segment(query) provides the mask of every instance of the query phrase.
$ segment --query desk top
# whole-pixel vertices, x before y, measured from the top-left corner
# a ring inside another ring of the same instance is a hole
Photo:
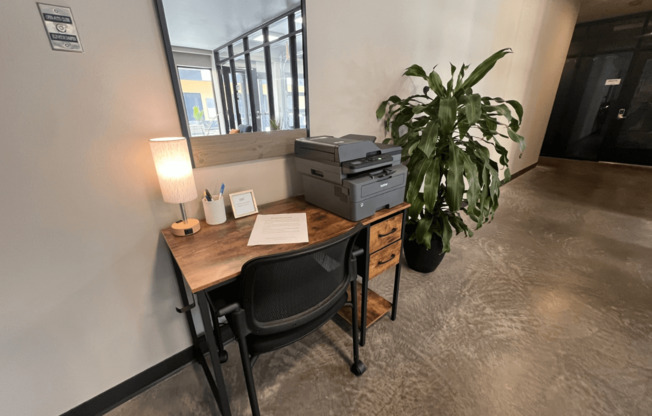
[[[193,235],[180,237],[173,235],[170,228],[164,229],[162,233],[192,292],[196,293],[208,288],[219,285],[238,276],[244,263],[251,259],[262,256],[295,250],[310,244],[320,243],[343,233],[354,227],[356,222],[349,221],[330,212],[305,202],[304,197],[295,197],[259,206],[259,214],[306,213],[308,227],[309,243],[247,246],[250,234],[256,219],[257,215],[236,219],[229,218],[225,223],[217,225],[209,225],[201,219],[201,230]],[[392,214],[404,210],[409,204],[403,203],[395,207],[382,210],[371,216],[360,221],[363,225],[367,225]]]

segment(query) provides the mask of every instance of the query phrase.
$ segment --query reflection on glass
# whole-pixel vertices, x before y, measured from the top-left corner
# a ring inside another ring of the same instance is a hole
[[[235,59],[236,77],[237,82],[236,87],[236,96],[238,115],[237,117],[238,121],[238,128],[241,133],[251,129],[251,115],[249,95],[247,84],[246,67],[244,55],[243,55]]]
[[[625,75],[632,57],[632,52],[598,55],[592,59],[590,72],[586,80],[584,91],[568,143],[567,156],[585,159],[597,160],[598,154],[603,138],[603,129],[606,125],[606,118],[610,110],[610,106],[615,104],[621,89]]]
[[[293,116],[292,97],[292,74],[289,47],[289,40],[285,39],[276,43],[271,46],[271,52],[272,72],[274,95],[274,106],[275,118],[271,122],[273,130],[282,130],[294,128]]]
[[[622,148],[635,149],[652,149],[652,59],[648,59],[645,65],[641,76],[630,105],[629,110],[625,119],[618,138],[617,146]]]
[[[255,102],[257,126],[259,131],[271,131],[269,98],[267,82],[267,76],[265,62],[264,50],[260,48],[250,54],[252,73],[252,78],[255,85],[254,95],[256,102]]]
[[[223,48],[218,51],[218,55],[217,60],[220,61],[220,62],[229,58],[229,55],[228,48],[224,47],[226,48]]]
[[[287,18],[284,18],[275,23],[271,24],[269,27],[269,40],[270,42],[276,39],[289,33],[289,26]]]
[[[307,122],[303,60],[302,13],[298,7],[289,12],[266,22],[250,34],[237,37],[212,52],[215,68],[205,68],[205,74],[180,71],[180,76],[188,84],[193,76],[198,83],[204,76],[205,90],[211,92],[201,92],[194,87],[185,86],[182,93],[191,137],[206,134],[206,122],[215,120],[208,130],[216,134],[235,132],[283,130],[306,128]],[[216,83],[213,88],[212,73],[217,75]],[[207,67],[207,63],[199,66]]]
[[[262,29],[257,31],[248,36],[248,40],[249,48],[251,49],[263,44],[264,40]]]
[[[220,128],[214,90],[212,75],[210,69],[184,67],[178,67],[178,71],[184,103],[184,109],[190,132],[191,137],[220,134]]]
[[[303,12],[299,11],[295,13],[295,30],[299,30],[303,28],[303,24],[302,13]]]
[[[232,75],[230,60],[226,60],[218,69],[221,73],[221,81],[220,90],[223,95],[227,109],[227,125],[226,130],[227,134],[230,129],[236,128],[237,124],[235,121],[235,117],[238,113],[236,108],[235,91],[236,91]]]
[[[244,48],[243,41],[241,40],[238,41],[232,44],[233,48],[233,56],[236,56],[244,52]]]
[[[297,57],[298,79],[299,105],[299,126],[294,126],[300,128],[306,128],[306,113],[305,90],[304,80],[303,61],[303,39],[302,34],[298,34],[296,38]]]

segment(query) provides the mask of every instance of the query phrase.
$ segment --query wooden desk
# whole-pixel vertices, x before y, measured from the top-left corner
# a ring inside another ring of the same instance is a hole
[[[207,293],[235,279],[239,274],[244,263],[253,258],[287,251],[322,242],[341,234],[353,228],[357,224],[308,203],[300,196],[260,206],[258,214],[273,214],[306,212],[310,243],[253,246],[249,247],[247,243],[257,215],[236,219],[229,219],[226,223],[218,225],[207,225],[202,219],[200,232],[191,236],[177,237],[168,228],[162,231],[172,255],[183,305],[178,311],[185,313],[188,321],[197,359],[202,366],[223,414],[230,415],[226,388],[221,371],[218,348]],[[366,250],[364,264],[357,271],[363,275],[362,311],[367,311],[367,299],[370,257],[373,253],[373,238],[370,230],[389,219],[401,217],[398,222],[404,222],[404,211],[410,206],[406,202],[390,209],[382,210],[360,222],[366,226],[363,244]],[[372,319],[367,319],[367,314],[362,314],[361,341],[364,345],[365,328],[385,314],[392,307],[392,319],[395,319],[398,290],[400,247],[402,225],[394,233],[398,246],[398,258],[395,253],[390,262],[383,263],[384,269],[373,269],[379,272],[392,265],[397,265],[393,305],[383,299],[385,311],[379,315],[377,310]],[[195,305],[188,297],[184,280],[198,301],[205,330],[205,336],[212,359],[214,378],[210,372],[200,347],[201,339],[197,334],[190,309]],[[384,230],[381,225],[378,230]]]

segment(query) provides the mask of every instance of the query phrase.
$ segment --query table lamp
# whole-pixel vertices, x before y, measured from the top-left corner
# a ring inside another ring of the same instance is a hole
[[[187,218],[184,203],[196,199],[198,195],[196,188],[186,139],[183,137],[151,138],[149,141],[164,201],[170,203],[176,203],[180,204],[182,220],[176,222],[171,225],[172,233],[178,236],[192,235],[200,230],[200,222],[194,218]]]

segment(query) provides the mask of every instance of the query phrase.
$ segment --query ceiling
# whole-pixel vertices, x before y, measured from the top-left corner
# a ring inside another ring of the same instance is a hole
[[[580,0],[580,9],[578,19],[578,23],[598,20],[637,13],[652,11],[652,0]]]
[[[163,0],[170,38],[172,45],[211,50],[256,27],[262,23],[301,4],[301,0]],[[578,19],[578,23],[598,20],[642,12],[652,11],[652,0],[580,0],[580,9]]]
[[[257,27],[263,23],[301,4],[301,0],[163,0],[164,7],[171,45],[202,49],[212,50]]]

